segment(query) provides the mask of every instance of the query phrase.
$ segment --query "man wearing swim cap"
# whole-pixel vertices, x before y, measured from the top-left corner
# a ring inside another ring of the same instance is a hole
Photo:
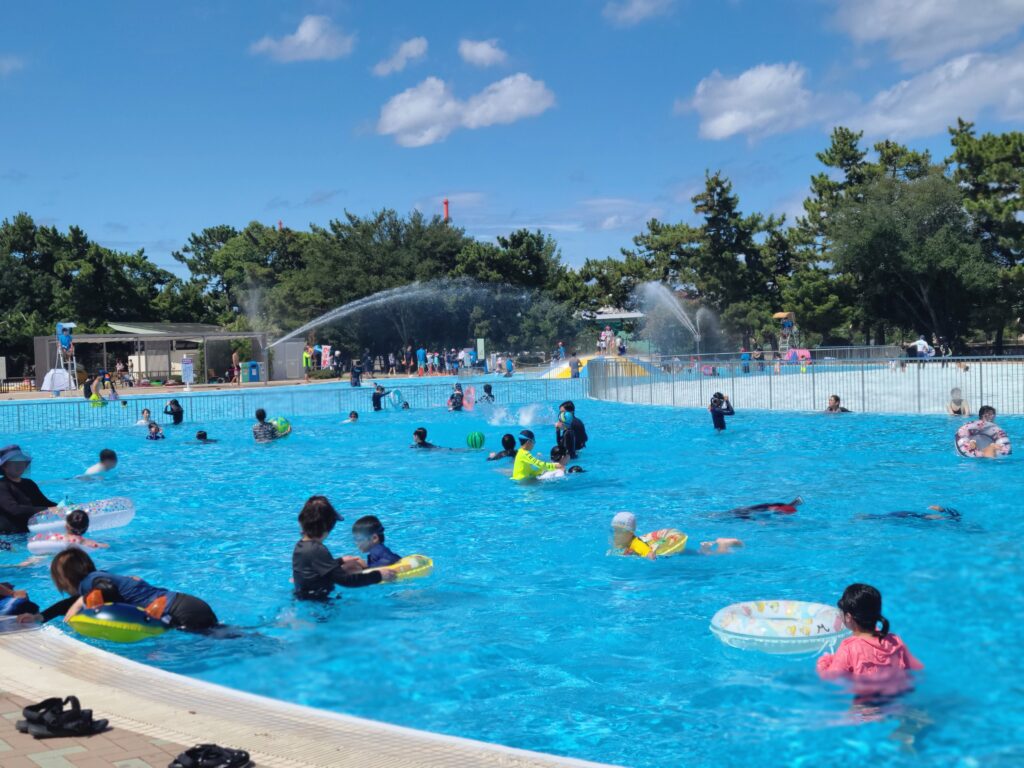
[[[559,465],[541,460],[530,453],[535,444],[535,435],[531,430],[525,429],[519,433],[520,448],[517,453],[513,470],[512,479],[518,481],[530,479],[534,479],[545,472],[559,469]]]

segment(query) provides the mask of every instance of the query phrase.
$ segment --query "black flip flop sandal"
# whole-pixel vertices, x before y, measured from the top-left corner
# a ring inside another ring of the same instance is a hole
[[[16,721],[16,729],[22,733],[28,733],[28,725],[35,723],[42,723],[45,715],[51,710],[55,710],[59,712],[61,710],[63,701],[57,697],[52,697],[35,704],[24,707],[22,713],[25,720]]]
[[[168,768],[247,768],[253,764],[247,751],[225,748],[215,744],[202,744],[191,748],[180,754],[170,763]]]
[[[71,695],[63,700],[62,704],[71,706],[68,710],[54,708],[46,711],[43,715],[40,722],[28,724],[28,733],[37,739],[76,736],[89,736],[101,733],[108,729],[109,721],[105,719],[94,720],[92,716],[92,710],[82,710],[78,698]]]

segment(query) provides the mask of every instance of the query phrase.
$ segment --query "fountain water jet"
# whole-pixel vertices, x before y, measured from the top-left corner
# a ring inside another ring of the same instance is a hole
[[[504,299],[526,303],[529,299],[529,294],[503,286],[483,284],[469,279],[457,279],[423,283],[417,282],[389,289],[346,303],[323,314],[274,341],[268,348],[272,348],[280,344],[317,328],[345,318],[360,312],[374,310],[393,302],[410,302],[428,299],[453,299],[477,302],[482,299],[494,299],[499,290],[506,290]]]
[[[698,357],[700,355],[703,336],[701,328],[701,321],[711,316],[710,311],[700,307],[692,318],[673,291],[662,283],[654,281],[637,286],[636,293],[645,308],[657,307],[667,310],[691,335],[696,345]]]

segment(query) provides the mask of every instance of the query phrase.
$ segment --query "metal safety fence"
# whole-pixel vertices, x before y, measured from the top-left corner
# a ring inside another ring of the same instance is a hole
[[[171,396],[177,399],[184,409],[186,422],[199,428],[205,423],[238,419],[253,419],[256,408],[264,408],[270,416],[281,415],[285,417],[345,414],[352,410],[362,412],[370,409],[372,388],[332,384],[295,387],[273,387],[246,389],[238,391],[178,392],[173,395],[147,396],[129,395],[97,407],[74,393],[47,400],[0,402],[0,445],[7,441],[1,435],[98,427],[132,425],[142,418],[142,410],[147,407],[158,421],[163,421],[162,414]],[[582,379],[554,379],[496,378],[490,381],[496,404],[522,404],[545,401],[586,398],[586,381]],[[389,390],[399,390],[402,398],[414,409],[444,406],[452,390],[452,382],[400,383],[391,387],[385,380],[383,385]],[[483,393],[484,381],[478,379],[473,384],[478,400]]]
[[[909,358],[816,360],[797,362],[738,360],[690,363],[687,358],[615,358],[591,360],[587,367],[588,394],[597,400],[688,407],[706,407],[715,392],[727,395],[736,407],[769,410],[800,411],[824,410],[831,395],[839,396],[842,406],[858,412],[893,413],[946,413],[954,390],[959,390],[969,412],[976,413],[980,405],[992,405],[999,413],[1024,414],[1024,357],[964,357],[917,360]]]

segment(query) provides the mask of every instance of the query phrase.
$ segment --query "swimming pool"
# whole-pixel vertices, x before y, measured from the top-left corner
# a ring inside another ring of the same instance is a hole
[[[177,634],[134,646],[104,646],[152,665],[261,694],[409,726],[641,768],[679,764],[735,766],[877,761],[896,766],[1012,765],[1021,763],[1022,677],[1016,658],[1024,591],[1020,554],[1020,458],[988,463],[959,459],[951,447],[955,421],[932,417],[848,417],[740,412],[721,436],[712,433],[707,412],[577,401],[592,440],[580,461],[588,473],[550,484],[515,486],[479,453],[412,452],[407,448],[413,428],[424,425],[437,445],[464,446],[466,433],[480,428],[493,449],[504,431],[536,423],[541,449],[550,447],[554,404],[509,407],[490,416],[423,410],[363,414],[359,424],[342,426],[340,416],[295,416],[295,435],[270,447],[251,444],[248,420],[221,421],[209,428],[218,445],[189,442],[194,427],[168,428],[166,442],[146,442],[141,428],[119,427],[13,437],[36,456],[31,474],[50,495],[89,499],[128,494],[140,510],[130,527],[95,534],[112,544],[101,565],[206,597],[224,621],[246,629],[241,639],[221,640]],[[842,687],[818,682],[812,662],[727,649],[707,629],[712,613],[728,603],[765,596],[833,602],[853,580],[873,583],[884,595],[886,617],[928,668],[888,718],[862,723]],[[348,527],[360,514],[378,514],[387,526],[388,544],[401,554],[422,552],[436,559],[433,577],[404,585],[347,590],[331,605],[295,604],[288,584],[298,509],[312,493],[326,493],[346,518],[327,542],[336,555],[352,550]],[[735,556],[674,558],[653,563],[606,557],[609,519],[620,508],[636,511],[643,531],[674,525],[697,541],[718,535],[741,537],[748,545]],[[806,499],[796,516],[760,523],[723,518],[721,512],[735,506],[798,496]],[[854,519],[861,513],[923,509],[932,503],[956,507],[964,514],[961,523]],[[123,461],[116,477],[93,483],[63,479],[85,467],[103,446],[116,449]],[[56,596],[42,567],[15,573],[41,603]],[[1011,435],[1024,435],[1024,418],[999,419]],[[913,751],[890,735],[916,731]]]

